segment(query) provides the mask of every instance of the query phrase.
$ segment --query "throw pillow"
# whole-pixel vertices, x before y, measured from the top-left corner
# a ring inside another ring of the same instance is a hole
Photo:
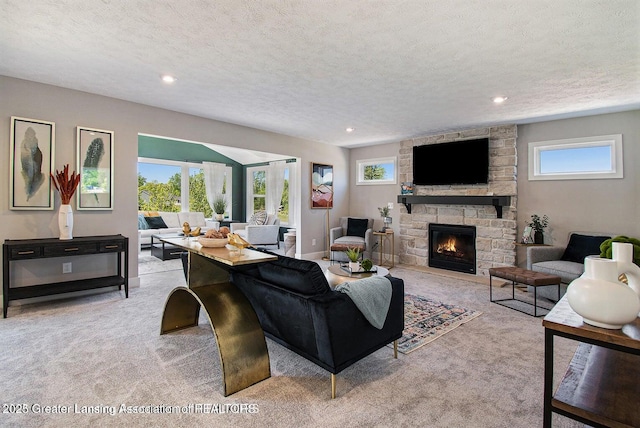
[[[347,232],[346,236],[354,236],[365,237],[366,231],[368,228],[368,219],[364,219],[348,218],[347,228]]]
[[[600,244],[610,238],[606,236],[592,236],[576,234],[572,234],[568,244],[560,260],[584,263],[584,257],[591,255],[600,255]]]
[[[249,220],[248,224],[253,225],[262,225],[266,224],[267,218],[267,212],[265,211],[258,211],[253,214]]]
[[[145,218],[144,214],[139,214],[138,217],[138,230],[145,230],[149,229],[149,226],[145,219]]]
[[[148,225],[150,229],[156,229],[167,228],[167,226],[161,216],[154,216],[152,217],[144,217],[144,218]]]

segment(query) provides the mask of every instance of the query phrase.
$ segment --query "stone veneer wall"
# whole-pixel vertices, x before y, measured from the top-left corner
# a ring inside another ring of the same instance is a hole
[[[406,207],[401,204],[400,227],[400,263],[417,266],[428,266],[428,223],[460,224],[476,226],[476,266],[477,275],[487,276],[489,267],[516,265],[516,249],[515,245],[517,232],[516,216],[517,196],[517,158],[516,145],[517,129],[516,125],[483,128],[423,137],[402,141],[399,156],[399,178],[401,182],[413,180],[413,147],[426,144],[435,144],[462,140],[488,137],[490,154],[489,161],[489,183],[480,185],[460,185],[414,186],[414,195],[424,195],[511,196],[511,206],[503,208],[503,217],[499,220],[494,206],[452,205],[435,205],[413,204],[411,214],[407,213]],[[451,164],[455,168],[455,159],[450,159]]]

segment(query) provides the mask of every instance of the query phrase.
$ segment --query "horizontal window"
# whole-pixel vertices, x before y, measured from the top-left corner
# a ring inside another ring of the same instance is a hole
[[[623,178],[622,134],[550,141],[534,142],[528,144],[529,164],[529,180],[597,179]]]
[[[357,185],[382,184],[396,184],[396,157],[390,157],[388,158],[383,158],[360,160],[356,161],[357,165]]]

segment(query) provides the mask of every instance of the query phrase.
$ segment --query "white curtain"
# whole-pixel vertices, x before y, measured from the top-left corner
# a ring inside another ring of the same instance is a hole
[[[281,201],[284,188],[284,182],[286,165],[286,161],[279,161],[275,162],[270,162],[267,171],[266,195],[267,213],[272,214],[277,214]]]
[[[202,163],[204,174],[205,188],[207,200],[211,208],[216,195],[222,195],[226,166],[225,164],[214,163],[210,162],[204,162]],[[226,200],[228,204],[230,201]]]

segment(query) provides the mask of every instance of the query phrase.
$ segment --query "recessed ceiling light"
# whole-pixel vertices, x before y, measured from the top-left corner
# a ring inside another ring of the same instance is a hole
[[[352,133],[351,132],[355,131],[355,128],[351,127],[347,127],[349,128],[346,128],[346,132],[348,133]]]
[[[168,75],[162,75],[161,77],[163,82],[166,83],[173,83],[177,80],[174,76]]]
[[[498,104],[502,103],[508,99],[508,97],[504,96],[496,96],[498,97],[494,97],[493,100],[494,103]]]

